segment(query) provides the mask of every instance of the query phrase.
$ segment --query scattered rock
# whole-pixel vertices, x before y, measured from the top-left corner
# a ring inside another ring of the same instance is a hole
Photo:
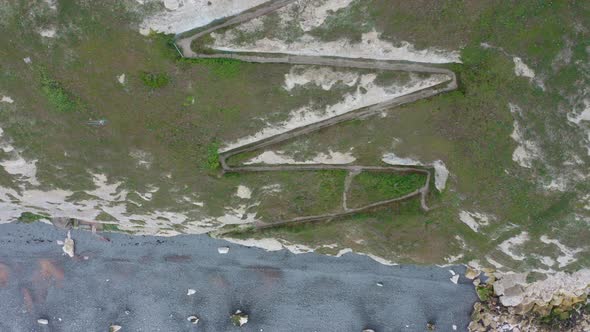
[[[362,332],[375,332],[375,330],[371,329],[363,329]]]
[[[118,82],[123,85],[125,84],[126,80],[126,74],[124,73],[118,76],[117,77]]]
[[[39,31],[39,32],[42,37],[50,38],[54,38],[56,36],[56,32],[57,32],[55,28],[49,28]]]
[[[37,320],[38,324],[43,325],[48,325],[49,323],[48,319],[41,318]]]
[[[27,57],[23,58],[23,61],[27,64],[31,64],[32,62],[31,58],[30,57]]]
[[[239,185],[237,191],[236,196],[243,199],[250,199],[252,194],[251,190],[247,187],[242,185]]]
[[[240,326],[240,327],[244,325],[248,322],[248,315],[241,311],[242,310],[237,310],[235,313],[230,316],[230,318],[232,322],[235,326]]]
[[[117,325],[111,325],[109,328],[109,332],[117,332],[121,330],[122,328],[121,326]]]
[[[10,103],[10,104],[14,102],[14,101],[11,97],[7,96],[2,96],[2,98],[0,100],[1,102]]]
[[[189,296],[190,296],[196,293],[196,290],[192,289],[188,289],[187,294]]]
[[[197,324],[199,322],[199,318],[198,317],[193,315],[194,316],[190,316],[186,319],[193,324]]]
[[[436,328],[435,324],[431,322],[428,322],[426,326],[427,328],[427,330],[432,331],[434,331]]]
[[[383,283],[381,282],[377,282],[376,285],[380,287],[383,287]]]
[[[475,303],[474,308],[468,330],[472,332],[502,331],[519,332],[531,331],[542,332],[562,331],[581,332],[586,332],[590,331],[590,313],[587,306],[582,302],[572,305],[569,301],[565,305],[570,309],[564,309],[560,307],[550,307],[544,314],[536,308],[530,309],[524,312],[518,307],[506,306],[502,305],[500,299],[496,296],[490,296],[484,301]]]
[[[457,326],[453,324],[452,327],[452,328],[455,332],[457,330]]]
[[[473,269],[469,267],[468,266],[465,273],[465,277],[472,280],[476,278],[480,275],[481,272],[475,269]]]
[[[219,247],[218,249],[218,253],[221,254],[227,254],[229,251],[229,247]]]
[[[63,252],[69,256],[70,258],[74,257],[74,242],[72,238],[71,237],[70,231],[68,231],[67,236],[68,237],[64,240],[64,244],[62,248]]]

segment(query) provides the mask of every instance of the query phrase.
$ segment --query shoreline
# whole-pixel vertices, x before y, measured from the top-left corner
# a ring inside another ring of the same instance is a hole
[[[0,288],[2,316],[0,327],[7,330],[29,330],[37,325],[37,319],[46,319],[55,331],[94,330],[105,330],[112,324],[120,325],[125,330],[161,330],[190,331],[194,328],[207,331],[233,330],[228,315],[239,309],[248,313],[251,320],[242,328],[247,331],[358,330],[370,328],[380,331],[390,330],[423,331],[428,323],[434,323],[440,330],[467,329],[473,305],[477,298],[471,280],[464,278],[465,268],[461,266],[448,268],[407,265],[385,266],[366,256],[351,253],[338,258],[314,253],[294,254],[286,250],[270,252],[231,243],[204,235],[181,235],[173,237],[138,236],[116,233],[95,233],[73,229],[71,234],[75,244],[74,258],[66,256],[56,241],[65,239],[67,231],[43,223],[23,224],[0,224],[0,262],[8,277]],[[462,276],[457,284],[451,283],[449,269]],[[200,318],[199,323],[194,326],[186,319],[193,314]],[[187,289],[196,289],[195,295],[187,296]],[[227,254],[218,253],[219,248],[229,248]]]

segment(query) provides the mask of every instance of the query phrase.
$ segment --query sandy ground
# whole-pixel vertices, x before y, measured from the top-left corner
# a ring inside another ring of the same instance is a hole
[[[66,231],[44,224],[2,224],[0,231],[0,331],[106,331],[111,324],[121,325],[125,331],[359,331],[368,327],[381,331],[424,331],[428,321],[433,321],[439,331],[451,331],[453,324],[465,331],[475,296],[473,286],[463,276],[463,267],[452,267],[461,276],[457,285],[449,281],[449,267],[384,266],[366,257],[350,253],[338,258],[310,253],[295,255],[284,250],[271,252],[245,247],[200,235],[177,236],[171,238],[106,234],[104,239],[85,231],[72,231],[76,255],[73,259],[63,255],[61,246],[55,242],[66,238]],[[250,315],[249,323],[240,329],[230,326],[229,315],[238,308]],[[194,314],[201,319],[197,325],[192,325],[186,318]],[[228,253],[222,255],[217,252],[219,247],[229,247]],[[49,324],[43,327],[37,323],[37,319],[47,319]],[[186,295],[189,289],[195,290],[194,294]]]

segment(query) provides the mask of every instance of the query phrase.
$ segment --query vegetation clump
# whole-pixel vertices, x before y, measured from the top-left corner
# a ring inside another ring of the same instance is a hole
[[[477,294],[480,300],[486,302],[484,301],[488,301],[493,295],[493,290],[491,287],[482,285],[478,285],[476,289]]]
[[[153,89],[162,88],[168,85],[170,80],[167,74],[163,73],[156,73],[142,72],[140,77],[141,77],[142,82],[148,87]]]
[[[47,219],[48,217],[43,215],[37,214],[30,212],[22,212],[18,219],[19,222],[28,223],[32,223],[43,219]]]
[[[219,143],[215,142],[211,142],[207,147],[205,165],[204,163],[204,168],[214,171],[220,169],[221,166],[219,160]]]
[[[73,112],[82,108],[82,104],[79,99],[67,90],[66,90],[62,84],[51,77],[44,68],[41,68],[40,73],[41,90],[50,104],[57,110],[61,112]]]
[[[245,64],[244,62],[239,60],[228,58],[200,58],[196,59],[182,59],[186,62],[203,65],[208,68],[213,74],[219,78],[224,79],[228,79],[236,77],[240,73],[243,68]]]
[[[409,194],[419,189],[425,184],[426,178],[425,174],[399,174],[384,172],[362,172],[356,176],[353,180],[351,188],[351,203],[355,206],[359,206],[399,197]]]
[[[202,54],[212,54],[216,52],[209,46],[214,42],[213,37],[209,34],[204,36],[203,36],[192,41],[191,48],[194,52]]]

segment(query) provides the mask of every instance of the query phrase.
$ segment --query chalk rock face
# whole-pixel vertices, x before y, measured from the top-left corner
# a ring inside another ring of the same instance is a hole
[[[569,307],[584,300],[590,292],[590,269],[584,269],[573,273],[559,272],[548,275],[546,279],[530,283],[526,282],[527,273],[510,273],[497,275],[498,279],[493,285],[495,293],[499,296],[500,302],[505,306],[514,307],[519,312],[525,312],[534,309],[543,313],[547,312],[552,306]]]

